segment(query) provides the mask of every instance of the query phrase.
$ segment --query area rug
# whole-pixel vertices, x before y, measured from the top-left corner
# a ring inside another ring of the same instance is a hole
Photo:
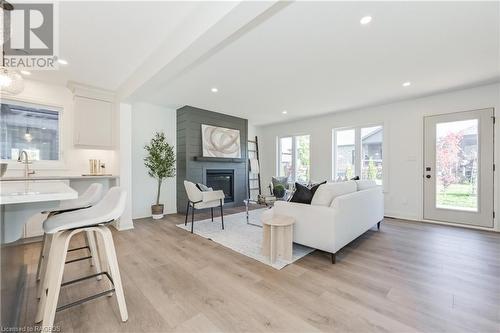
[[[221,222],[220,217],[215,217],[213,223],[210,219],[194,222],[194,233],[200,236],[211,240],[246,256],[257,260],[278,270],[314,251],[314,249],[297,244],[293,244],[293,257],[291,261],[285,261],[279,257],[272,265],[268,258],[261,254],[262,234],[262,228],[247,224],[246,217],[246,212],[224,216],[224,221],[225,229],[221,230]],[[261,225],[260,216],[267,208],[254,210],[249,211],[249,217],[250,223],[254,224]],[[192,223],[188,222],[187,226],[178,223],[178,227],[190,232]]]

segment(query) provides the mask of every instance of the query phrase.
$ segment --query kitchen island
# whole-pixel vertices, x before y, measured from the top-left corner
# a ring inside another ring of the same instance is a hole
[[[24,261],[24,245],[18,241],[22,236],[24,225],[27,220],[18,219],[14,220],[9,219],[5,214],[7,207],[11,211],[19,210],[22,214],[26,203],[32,203],[41,207],[45,204],[55,205],[60,201],[78,198],[78,193],[65,182],[57,180],[43,181],[24,180],[22,181],[8,181],[0,183],[0,229],[1,251],[1,272],[0,276],[1,294],[1,328],[18,327],[21,303],[23,299],[27,273]]]

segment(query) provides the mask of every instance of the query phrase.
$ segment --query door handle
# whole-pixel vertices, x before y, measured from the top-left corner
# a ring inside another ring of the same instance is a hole
[[[431,175],[426,175],[426,178],[429,179],[431,178]]]

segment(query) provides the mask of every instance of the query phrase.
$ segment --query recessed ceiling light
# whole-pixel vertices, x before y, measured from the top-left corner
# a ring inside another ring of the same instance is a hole
[[[372,21],[372,17],[370,16],[365,16],[361,18],[360,23],[360,24],[364,25],[368,24]]]
[[[407,81],[408,82],[404,82],[402,85],[403,87],[407,87],[411,85],[411,82]]]
[[[211,92],[216,93],[218,92],[218,88],[214,87],[212,89],[211,87]]]
[[[62,59],[57,59],[57,61],[58,63],[63,65],[67,65],[68,63],[66,60]]]
[[[282,113],[283,114],[287,114],[288,113],[287,110],[283,110]]]
[[[19,71],[21,72],[21,74],[29,76],[30,74],[31,76],[31,72],[29,71],[23,70]]]

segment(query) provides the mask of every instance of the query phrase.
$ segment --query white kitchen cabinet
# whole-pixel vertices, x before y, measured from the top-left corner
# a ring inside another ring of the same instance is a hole
[[[74,134],[74,144],[78,146],[101,148],[113,148],[113,105],[111,102],[82,96],[75,96],[74,101],[75,101]]]

